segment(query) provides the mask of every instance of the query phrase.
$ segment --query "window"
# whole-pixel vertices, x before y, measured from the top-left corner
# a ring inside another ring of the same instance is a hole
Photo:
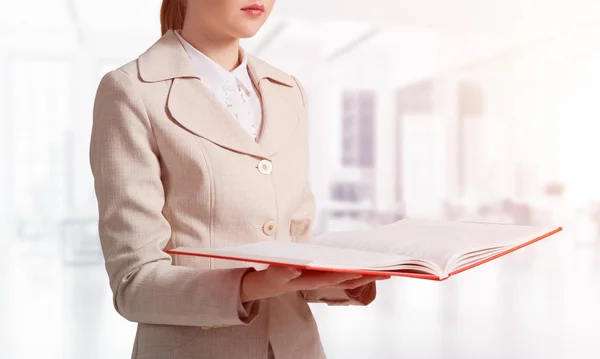
[[[331,196],[332,200],[342,202],[358,203],[372,200],[373,196],[373,189],[371,183],[359,182],[338,182],[331,185]]]
[[[375,96],[373,92],[367,91],[354,91],[344,93],[343,104],[342,148],[342,164],[346,166],[364,168],[372,168],[374,164],[374,131],[375,109]]]
[[[501,134],[496,134],[488,139],[485,138],[485,130],[486,124],[483,123],[482,118],[484,114],[484,105],[483,101],[484,95],[482,87],[479,84],[471,82],[460,82],[458,85],[458,114],[459,120],[457,132],[458,161],[457,165],[458,185],[459,194],[463,194],[468,191],[479,191],[488,192],[487,186],[489,181],[485,163],[486,142],[492,141]]]
[[[25,225],[35,222],[40,225],[46,221],[53,221],[59,219],[64,209],[67,194],[65,177],[68,161],[67,153],[68,147],[68,128],[70,116],[69,106],[70,86],[69,67],[66,62],[47,60],[27,60],[19,59],[12,63],[12,77],[10,83],[12,97],[10,104],[13,116],[13,169],[14,197],[17,219]]]
[[[427,144],[412,141],[409,143],[406,141],[411,139],[409,132],[413,129],[411,125],[415,126],[415,131],[427,131],[420,127],[437,126],[433,123],[428,123],[419,124],[418,121],[432,122],[434,117],[430,116],[434,113],[434,92],[435,80],[428,80],[415,83],[398,90],[397,97],[397,106],[398,126],[396,136],[397,175],[396,194],[397,201],[402,202],[406,200],[407,192],[407,176],[412,170],[413,164],[406,163],[407,160],[419,155],[415,149],[408,148],[411,146],[422,146]],[[412,180],[418,183],[418,180]]]

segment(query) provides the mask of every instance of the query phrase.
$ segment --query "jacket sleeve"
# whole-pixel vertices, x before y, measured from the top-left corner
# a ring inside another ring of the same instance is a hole
[[[164,250],[171,236],[170,225],[162,213],[165,201],[157,145],[139,90],[129,74],[122,70],[116,70],[104,76],[100,83],[94,104],[92,132],[90,146],[90,159],[99,211],[99,227],[100,239],[116,310],[128,320],[141,323],[209,327],[231,326],[249,324],[256,316],[260,308],[260,302],[241,303],[240,290],[243,277],[251,268],[216,270],[204,270],[172,265],[172,258]]]
[[[318,303],[325,303],[329,305],[353,305],[362,306],[367,305],[374,301],[376,294],[376,285],[374,282],[362,286],[352,290],[334,289],[327,288],[316,290],[302,291],[301,293],[307,302]],[[314,196],[307,181],[304,189],[301,203],[291,221],[291,235],[295,241],[302,242],[311,242],[311,228],[314,221],[316,210],[316,205]],[[305,115],[308,119],[308,109],[306,92],[301,83],[295,77],[294,79],[300,92],[304,106]]]

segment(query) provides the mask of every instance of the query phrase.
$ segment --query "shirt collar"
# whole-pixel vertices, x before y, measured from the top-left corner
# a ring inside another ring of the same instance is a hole
[[[137,62],[139,71],[140,79],[145,82],[155,82],[164,81],[177,78],[199,78],[198,74],[191,61],[182,43],[178,38],[174,30],[168,30],[162,37],[143,53],[138,57]],[[247,53],[248,71],[253,85],[256,86],[265,79],[277,84],[289,87],[296,87],[298,84],[294,77]]]
[[[252,89],[253,85],[248,72],[248,58],[244,50],[240,47],[240,53],[241,61],[240,65],[230,72],[201,52],[194,47],[176,31],[175,33],[184,47],[189,57],[201,80],[208,86],[213,89],[220,87],[232,81],[236,81],[240,85],[249,93]]]
[[[240,46],[240,53],[241,61],[240,65],[231,72],[231,73],[240,83],[249,94],[254,86],[249,74],[248,67],[248,57],[245,51]]]

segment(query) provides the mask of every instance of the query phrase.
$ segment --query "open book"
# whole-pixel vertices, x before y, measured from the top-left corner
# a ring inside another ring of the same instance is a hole
[[[367,275],[379,275],[402,276],[435,280],[444,280],[450,276],[480,265],[538,241],[559,232],[563,228],[548,228],[495,224],[418,220],[405,220],[370,230],[330,232],[317,237],[310,243],[301,243],[278,241],[271,241],[226,248],[203,248],[181,247],[166,251],[175,255],[190,255],[265,264],[289,266],[305,269],[359,273]]]

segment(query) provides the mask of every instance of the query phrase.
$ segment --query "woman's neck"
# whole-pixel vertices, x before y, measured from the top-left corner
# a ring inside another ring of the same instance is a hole
[[[182,37],[198,50],[224,68],[228,71],[231,71],[239,66],[240,62],[239,49],[239,39],[225,37],[211,34],[209,31],[184,26],[180,33]]]

